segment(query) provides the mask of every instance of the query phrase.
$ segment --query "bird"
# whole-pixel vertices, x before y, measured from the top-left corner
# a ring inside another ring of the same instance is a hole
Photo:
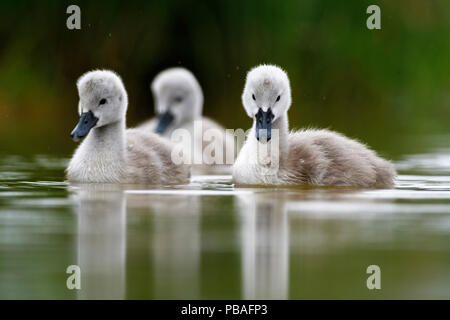
[[[150,86],[154,97],[155,112],[157,117],[144,122],[137,128],[160,134],[178,144],[182,144],[186,153],[190,155],[191,164],[200,172],[230,172],[232,164],[235,158],[235,144],[234,135],[226,130],[215,121],[202,115],[203,105],[203,93],[200,85],[193,73],[185,68],[181,67],[174,67],[162,71],[155,77]],[[178,140],[175,136],[176,132],[183,132],[190,135],[190,139]]]
[[[128,105],[128,96],[124,85],[119,75],[109,70],[95,70],[83,74],[77,81],[77,87],[79,95],[78,111],[80,116],[79,122],[71,133],[71,137],[76,141],[84,139],[74,153],[66,170],[67,177],[69,182],[85,183],[121,183],[154,184],[162,185],[188,183],[190,175],[189,165],[175,163],[171,157],[173,145],[170,141],[150,132],[143,132],[137,129],[126,129],[126,113]]]
[[[296,131],[289,131],[288,111],[292,103],[290,83],[287,73],[279,67],[274,65],[260,65],[248,71],[242,97],[243,106],[248,116],[253,119],[253,124],[242,148],[233,166],[232,172],[233,180],[236,184],[249,185],[302,185],[325,186],[342,186],[366,188],[393,188],[396,174],[395,169],[391,162],[380,157],[365,145],[336,132],[325,129],[319,129],[309,128]]]

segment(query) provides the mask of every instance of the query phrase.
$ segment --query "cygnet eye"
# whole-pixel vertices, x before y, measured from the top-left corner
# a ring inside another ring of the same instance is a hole
[[[183,101],[183,97],[179,96],[178,96],[174,98],[174,101],[177,103],[179,103]]]
[[[102,105],[107,103],[107,100],[104,98],[102,98],[99,103],[99,105]]]
[[[252,93],[252,97],[255,102],[256,100],[254,93],[253,95]]]
[[[276,100],[277,103],[280,99],[281,97],[279,94]]]

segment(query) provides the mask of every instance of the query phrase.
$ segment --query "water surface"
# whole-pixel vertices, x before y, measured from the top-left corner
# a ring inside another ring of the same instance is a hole
[[[64,171],[68,158],[42,155],[29,157],[7,156],[0,159],[0,298],[65,299],[166,299],[254,299],[355,298],[360,299],[397,298],[450,298],[450,149],[436,149],[426,153],[405,156],[395,163],[400,173],[394,190],[362,190],[351,188],[237,188],[232,184],[230,176],[194,176],[188,186],[158,187],[99,185],[68,185],[64,180]],[[82,290],[68,290],[66,286],[66,267],[77,264],[81,268]],[[368,290],[366,286],[366,267],[376,264],[381,268],[382,290]]]

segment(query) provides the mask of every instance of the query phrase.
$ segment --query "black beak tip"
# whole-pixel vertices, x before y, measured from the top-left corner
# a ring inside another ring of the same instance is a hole
[[[73,130],[70,135],[74,141],[78,141],[86,136],[93,127],[97,124],[98,120],[91,111],[80,114],[80,118],[79,122],[77,125]]]
[[[263,142],[267,142],[266,143],[270,141],[271,139],[271,137],[267,137],[264,141],[263,139]],[[258,142],[260,141],[260,137],[259,136],[257,137],[256,138]]]
[[[80,136],[75,130],[70,133],[70,137],[75,141],[77,142],[78,141],[84,137],[85,136]]]

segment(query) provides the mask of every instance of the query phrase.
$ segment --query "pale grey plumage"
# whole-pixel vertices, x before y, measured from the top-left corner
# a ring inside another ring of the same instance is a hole
[[[285,72],[276,66],[263,65],[253,69],[249,72],[242,98],[245,109],[250,117],[254,118],[260,107],[265,113],[269,108],[273,111],[274,117],[272,125],[272,129],[278,129],[279,135],[279,157],[271,156],[263,164],[258,157],[258,149],[265,144],[269,147],[275,147],[275,141],[259,142],[255,136],[255,121],[233,167],[233,180],[239,184],[296,185],[305,184],[323,186],[351,186],[371,188],[393,188],[396,173],[393,165],[362,144],[335,132],[327,130],[307,129],[295,132],[289,132],[287,112],[291,103],[290,87],[288,78]]]
[[[162,184],[186,183],[189,179],[189,167],[182,165],[175,165],[171,160],[171,152],[173,145],[165,139],[155,134],[132,129],[126,130],[125,118],[128,101],[126,91],[119,76],[110,71],[99,70],[86,73],[78,80],[77,85],[80,97],[79,108],[80,115],[85,112],[91,112],[98,120],[97,124],[93,127],[75,152],[66,171],[68,180],[72,182]],[[99,104],[100,99],[107,99],[107,103]]]
[[[216,122],[206,117],[202,117],[203,101],[203,95],[201,87],[194,75],[189,70],[179,67],[174,68],[170,68],[159,73],[152,82],[151,87],[155,103],[155,112],[159,115],[169,111],[173,114],[174,118],[172,122],[161,135],[170,139],[175,129],[184,129],[188,131],[192,138],[191,142],[192,154],[197,153],[197,157],[201,158],[205,148],[212,142],[204,140],[205,132],[213,130],[217,133],[215,136],[217,143],[221,145],[223,158],[219,160],[222,164],[226,164],[226,156],[231,154],[231,159],[235,159],[234,142],[234,138],[232,134],[228,134],[223,127]],[[158,124],[158,119],[154,118],[141,124],[138,128],[148,131],[154,132]],[[214,170],[219,168],[216,164],[208,165],[204,160],[202,165],[195,167],[203,173],[210,172],[218,172]],[[194,126],[201,124],[202,129],[199,135],[194,135]],[[229,170],[224,166],[220,166],[221,170]],[[200,147],[195,149],[194,144]]]

